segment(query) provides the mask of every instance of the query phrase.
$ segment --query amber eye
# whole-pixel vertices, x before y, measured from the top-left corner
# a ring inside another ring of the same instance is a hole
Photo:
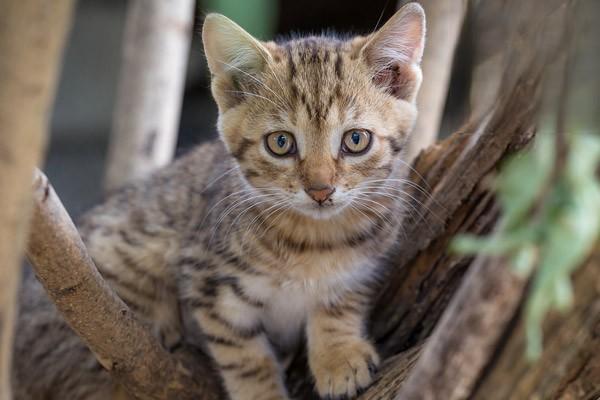
[[[292,134],[287,132],[274,132],[269,134],[265,138],[265,144],[267,148],[273,155],[282,157],[296,153],[296,145],[295,140]]]
[[[348,154],[357,155],[365,153],[369,148],[372,140],[372,136],[370,132],[366,130],[362,129],[354,129],[346,132],[343,137],[342,144],[342,151]]]

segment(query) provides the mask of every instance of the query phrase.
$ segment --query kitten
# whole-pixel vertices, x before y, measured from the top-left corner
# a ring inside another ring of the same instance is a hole
[[[81,225],[81,233],[101,273],[139,316],[149,323],[167,347],[176,345],[183,334],[180,309],[198,324],[231,399],[288,399],[278,356],[307,338],[309,364],[318,394],[324,398],[353,396],[370,384],[380,358],[366,336],[365,320],[381,274],[381,259],[395,242],[404,208],[401,194],[407,167],[402,155],[416,116],[415,98],[422,78],[419,63],[423,52],[425,23],[423,9],[412,2],[396,13],[380,30],[368,36],[344,40],[324,36],[295,39],[284,43],[260,42],[222,15],[207,15],[202,34],[212,80],[212,91],[219,108],[218,127],[222,140],[201,146],[144,182],[132,184],[89,213]],[[26,331],[17,338],[17,387],[39,365]],[[98,374],[82,370],[61,376],[81,392]],[[46,350],[44,356],[54,360],[54,369],[73,359],[73,346]],[[48,391],[59,381],[40,378],[34,385]]]

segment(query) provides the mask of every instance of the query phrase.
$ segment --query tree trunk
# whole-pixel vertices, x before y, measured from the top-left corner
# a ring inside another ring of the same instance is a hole
[[[0,400],[10,399],[10,372],[13,337],[13,328],[16,309],[16,294],[20,278],[20,269],[29,220],[31,181],[34,167],[40,163],[44,147],[49,111],[52,101],[66,34],[70,23],[72,0],[57,0],[50,2],[43,0],[3,0],[0,4],[0,189],[0,291]]]
[[[158,168],[167,164],[172,160],[176,144],[180,112],[194,12],[194,0],[165,1],[161,0],[131,0],[128,11],[124,41],[123,62],[109,149],[107,174],[105,180],[105,187],[110,190],[115,189],[133,180],[145,177]]]

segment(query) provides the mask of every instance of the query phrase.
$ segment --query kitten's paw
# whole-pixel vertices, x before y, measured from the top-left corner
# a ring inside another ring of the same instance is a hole
[[[316,383],[316,388],[321,398],[326,399],[338,399],[355,397],[361,390],[366,388],[372,381],[379,364],[379,357],[371,343],[357,337],[355,340],[327,349],[318,354],[311,354],[310,366]]]

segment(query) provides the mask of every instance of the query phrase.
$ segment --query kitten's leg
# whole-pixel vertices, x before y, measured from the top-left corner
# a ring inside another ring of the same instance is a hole
[[[368,295],[356,293],[349,293],[344,299],[333,306],[320,306],[309,317],[307,329],[309,358],[309,364],[315,380],[318,393],[322,398],[353,397],[372,382],[374,372],[379,363],[379,357],[374,347],[364,336],[364,317],[368,308]]]
[[[189,302],[194,317],[200,326],[205,336],[206,343],[219,369],[229,395],[232,400],[284,400],[288,398],[283,382],[280,367],[266,336],[260,328],[260,308],[258,304],[251,304],[244,300],[239,298],[239,293],[230,286],[221,286],[215,299]]]
[[[155,336],[168,351],[176,347],[181,343],[181,330],[178,300],[178,291],[173,274],[169,273],[164,266],[153,260],[153,263],[147,261],[148,257],[140,257],[140,250],[123,246],[115,247],[106,252],[101,257],[94,257],[96,264],[104,278],[108,281],[120,297],[130,308],[138,318],[148,325]],[[98,261],[98,259],[107,260],[104,262]],[[111,257],[107,259],[107,255]]]

